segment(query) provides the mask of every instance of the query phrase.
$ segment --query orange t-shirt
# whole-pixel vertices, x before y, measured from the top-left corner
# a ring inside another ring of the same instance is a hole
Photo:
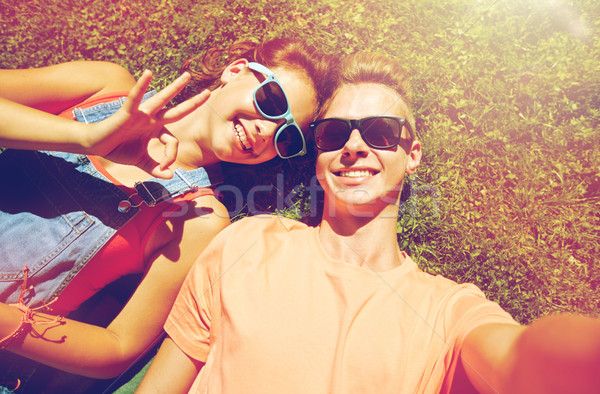
[[[265,215],[239,220],[218,234],[190,271],[164,328],[180,349],[190,356],[206,363],[194,382],[191,392],[214,393],[427,393],[448,392],[451,382],[449,377],[456,366],[463,340],[473,328],[488,323],[517,324],[499,305],[486,299],[482,292],[472,284],[458,284],[448,279],[423,273],[408,256],[401,266],[386,272],[376,272],[330,258],[319,243],[318,229],[287,219]]]

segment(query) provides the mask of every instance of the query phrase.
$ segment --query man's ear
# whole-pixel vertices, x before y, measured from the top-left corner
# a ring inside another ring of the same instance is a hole
[[[221,76],[220,80],[223,85],[230,81],[238,75],[245,69],[248,67],[248,60],[243,58],[235,61],[226,66]]]
[[[419,165],[421,158],[422,153],[421,152],[421,143],[417,140],[413,140],[410,151],[408,152],[406,170],[406,174],[410,174],[414,173],[417,169]]]

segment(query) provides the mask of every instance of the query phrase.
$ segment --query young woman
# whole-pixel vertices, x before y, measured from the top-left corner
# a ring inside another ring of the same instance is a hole
[[[397,213],[404,176],[417,170],[421,156],[421,145],[416,139],[405,75],[398,63],[381,56],[360,54],[341,60],[340,84],[322,119],[311,124],[317,146],[316,175],[324,191],[324,210],[319,226],[311,227],[288,219],[265,215],[243,219],[229,226],[213,240],[190,271],[166,323],[167,337],[143,380],[138,392],[251,393],[386,393],[503,392],[511,393],[594,392],[600,390],[598,372],[600,365],[600,320],[566,315],[543,319],[523,328],[475,286],[423,273],[409,256],[399,249],[397,241]],[[455,384],[458,376],[464,376],[472,386],[461,391]],[[240,237],[252,231],[253,237]]]
[[[0,235],[0,300],[0,337],[2,346],[12,352],[68,372],[101,378],[119,375],[162,334],[162,326],[189,267],[213,236],[229,223],[228,213],[208,188],[220,176],[210,168],[221,161],[248,164],[262,163],[277,156],[288,158],[306,153],[304,130],[315,116],[327,90],[325,84],[327,67],[321,53],[299,41],[280,39],[258,44],[244,42],[230,47],[228,65],[220,68],[210,60],[217,58],[214,51],[203,58],[202,73],[192,73],[202,86],[213,84],[213,92],[192,99],[171,113],[159,109],[186,83],[187,76],[163,93],[139,103],[150,78],[145,73],[128,101],[123,98],[136,83],[126,70],[104,63],[75,62],[33,70],[5,70],[0,72],[0,97],[20,104],[90,123],[101,121],[116,112],[111,128],[148,130],[138,143],[111,144],[103,150],[106,158],[63,153],[4,150],[0,155]],[[69,314],[99,289],[129,273],[144,273],[143,279],[119,315],[105,328],[53,316]],[[4,142],[19,148],[35,146],[36,137],[20,140],[13,133]],[[31,308],[48,305],[53,315],[47,315]],[[179,141],[174,161],[171,134]],[[88,144],[76,144],[71,151],[86,151]],[[57,142],[41,134],[46,148]],[[148,172],[157,175],[167,179],[150,179]],[[72,143],[73,137],[67,136],[60,143]]]

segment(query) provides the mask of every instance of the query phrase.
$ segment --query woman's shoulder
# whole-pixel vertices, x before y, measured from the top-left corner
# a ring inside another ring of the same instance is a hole
[[[211,193],[206,193],[189,200],[179,200],[170,204],[162,203],[165,208],[159,213],[162,217],[159,225],[153,230],[146,247],[146,255],[153,255],[158,249],[169,248],[175,248],[179,253],[196,257],[213,238],[230,224],[229,214],[221,202]]]
[[[186,227],[191,227],[195,229],[201,228],[207,233],[209,228],[213,228],[218,231],[231,224],[229,213],[226,208],[222,203],[209,188],[203,188],[194,197],[183,204],[178,204],[177,211],[169,215],[174,221],[181,220],[186,221]]]

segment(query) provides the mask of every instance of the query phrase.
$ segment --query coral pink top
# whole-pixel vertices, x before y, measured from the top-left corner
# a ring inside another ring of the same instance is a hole
[[[142,204],[138,213],[127,223],[121,228],[71,281],[58,298],[52,305],[53,312],[60,315],[65,315],[75,310],[86,300],[107,285],[123,276],[134,273],[143,273],[147,267],[143,257],[146,246],[152,234],[160,224],[168,218],[169,214],[181,209],[181,205],[204,195],[213,195],[213,191],[207,188],[203,188],[196,191],[182,195],[151,207]],[[59,116],[74,119],[72,112],[74,108],[87,108],[103,102],[110,102],[127,95],[127,92],[116,92],[89,100],[62,112]],[[135,190],[121,184],[108,173],[95,157],[90,155],[89,159],[96,168],[113,183],[121,188],[129,195],[133,194]]]

